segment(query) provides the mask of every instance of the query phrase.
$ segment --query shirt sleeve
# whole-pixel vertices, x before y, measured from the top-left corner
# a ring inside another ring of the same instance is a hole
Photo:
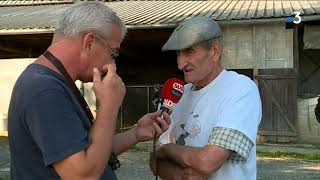
[[[234,129],[219,127],[214,127],[211,136],[210,135],[208,145],[215,145],[232,151],[232,153],[228,160],[230,160],[237,163],[245,163],[247,160],[249,156],[251,150],[254,145],[254,143],[245,135],[239,131]]]
[[[226,99],[222,106],[217,118],[217,122],[214,127],[223,127],[237,130],[249,138],[252,142],[256,142],[256,138],[259,124],[261,120],[262,114],[261,102],[259,92],[257,87],[250,86],[252,88],[246,88],[241,89],[236,92],[228,99]]]
[[[38,94],[34,100],[28,104],[25,114],[27,127],[29,128],[30,133],[43,156],[45,166],[51,165],[51,164],[62,160],[88,147],[89,143],[89,139],[88,130],[86,130],[80,118],[85,118],[83,117],[79,117],[79,113],[77,113],[77,108],[71,98],[62,90],[45,90]]]
[[[262,115],[261,102],[259,92],[255,85],[249,85],[251,86],[244,87],[233,92],[229,99],[225,99],[218,116],[217,122],[214,127],[208,143],[212,145],[216,145],[233,151],[229,159],[233,162],[240,162],[244,163],[248,158],[252,150],[256,143],[256,138],[259,124],[261,120]]]

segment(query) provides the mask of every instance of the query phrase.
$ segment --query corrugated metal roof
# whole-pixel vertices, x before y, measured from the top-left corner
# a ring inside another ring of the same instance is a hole
[[[293,16],[295,11],[300,11],[303,20],[308,16],[316,16],[320,15],[320,1],[294,0],[289,1],[271,0],[253,0],[249,1],[233,0],[218,0],[216,1],[127,1],[107,2],[105,4],[115,10],[128,27],[139,27],[143,28],[154,27],[171,27],[176,25],[187,18],[194,16],[201,15],[211,17],[216,20],[222,22],[228,21],[259,20],[266,20],[283,18]],[[2,32],[23,29],[26,31],[29,29],[43,29],[52,30],[57,17],[69,4],[59,1],[54,5],[43,5],[46,1],[41,1],[42,5],[20,6],[0,7],[0,29]]]
[[[35,5],[40,5],[57,4],[63,4],[72,3],[76,1],[74,0],[5,0],[3,1],[4,0],[0,1],[0,7],[7,6],[18,6]]]

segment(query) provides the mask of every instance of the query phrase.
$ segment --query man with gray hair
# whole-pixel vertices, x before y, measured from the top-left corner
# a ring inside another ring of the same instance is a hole
[[[160,136],[159,141],[162,146],[156,153],[156,161],[153,153],[150,157],[150,166],[153,173],[158,175],[163,179],[184,179],[237,180],[256,180],[256,138],[258,127],[262,117],[261,102],[258,89],[255,83],[247,77],[232,71],[228,71],[223,68],[221,64],[221,58],[223,46],[223,41],[221,29],[215,21],[207,17],[193,17],[180,24],[174,31],[162,49],[164,51],[173,50],[177,52],[177,62],[179,70],[183,71],[185,80],[188,84],[185,85],[185,91],[181,99],[178,104],[174,105],[171,117],[172,122],[168,130]]]
[[[110,180],[117,179],[113,171],[119,166],[116,155],[125,151],[138,142],[149,140],[157,137],[168,128],[170,121],[169,115],[165,113],[162,119],[159,112],[151,113],[142,117],[134,128],[126,132],[114,136],[117,116],[125,94],[125,86],[121,79],[116,72],[116,66],[114,61],[118,54],[118,50],[126,32],[126,28],[117,15],[102,2],[79,2],[67,8],[57,22],[52,44],[40,57],[25,69],[18,79],[13,90],[9,108],[9,141],[11,156],[11,179],[21,180],[25,179],[29,180],[70,179],[74,180],[87,179],[97,179]],[[94,121],[90,109],[74,83],[77,79],[86,82],[93,81],[93,86],[96,97],[100,104],[99,110]]]

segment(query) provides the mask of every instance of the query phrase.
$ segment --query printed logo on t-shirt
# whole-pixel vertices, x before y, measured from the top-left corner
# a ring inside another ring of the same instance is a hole
[[[196,138],[199,133],[200,135],[201,129],[201,125],[199,121],[197,120],[195,120],[192,125],[191,132],[191,136],[192,138]]]
[[[185,129],[185,124],[181,124],[180,127],[182,130],[182,134],[181,134],[176,142],[176,144],[183,145],[187,144],[185,142],[185,138],[189,136],[189,132],[185,131],[184,127]]]
[[[176,144],[185,145],[186,145],[186,141],[187,139],[193,141],[193,140],[197,140],[197,136],[201,133],[201,124],[199,120],[198,121],[199,115],[197,114],[195,114],[192,112],[189,117],[186,123],[180,124],[180,132],[181,132],[179,137],[176,142]],[[190,145],[188,142],[187,145]]]

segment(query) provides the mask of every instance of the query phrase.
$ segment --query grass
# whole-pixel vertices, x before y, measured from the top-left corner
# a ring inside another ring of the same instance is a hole
[[[0,177],[0,180],[10,180],[10,179],[9,175],[7,178],[7,176],[5,177]]]
[[[309,153],[305,153],[287,152],[280,151],[268,152],[263,152],[257,151],[257,156],[259,157],[278,158],[285,159],[304,160],[315,160],[320,161],[320,153],[314,153],[316,152]],[[130,149],[131,151],[136,152],[149,152],[153,149],[152,148],[150,145],[144,143],[138,143]]]
[[[130,151],[137,152],[149,152],[150,150],[148,144],[139,143],[137,144],[130,149]]]
[[[277,151],[273,152],[259,152],[258,150],[257,155],[257,156],[262,157],[276,158],[289,159],[309,160],[315,160],[320,161],[320,153],[304,153],[286,152]]]
[[[257,151],[257,155],[258,157],[277,158],[285,159],[302,160],[313,160],[320,161],[320,153],[316,152],[296,153],[298,152],[282,152],[284,151],[265,152]],[[130,149],[130,151],[137,152],[151,152],[152,150],[152,145],[147,143],[138,143]],[[159,147],[158,144],[157,147]]]

